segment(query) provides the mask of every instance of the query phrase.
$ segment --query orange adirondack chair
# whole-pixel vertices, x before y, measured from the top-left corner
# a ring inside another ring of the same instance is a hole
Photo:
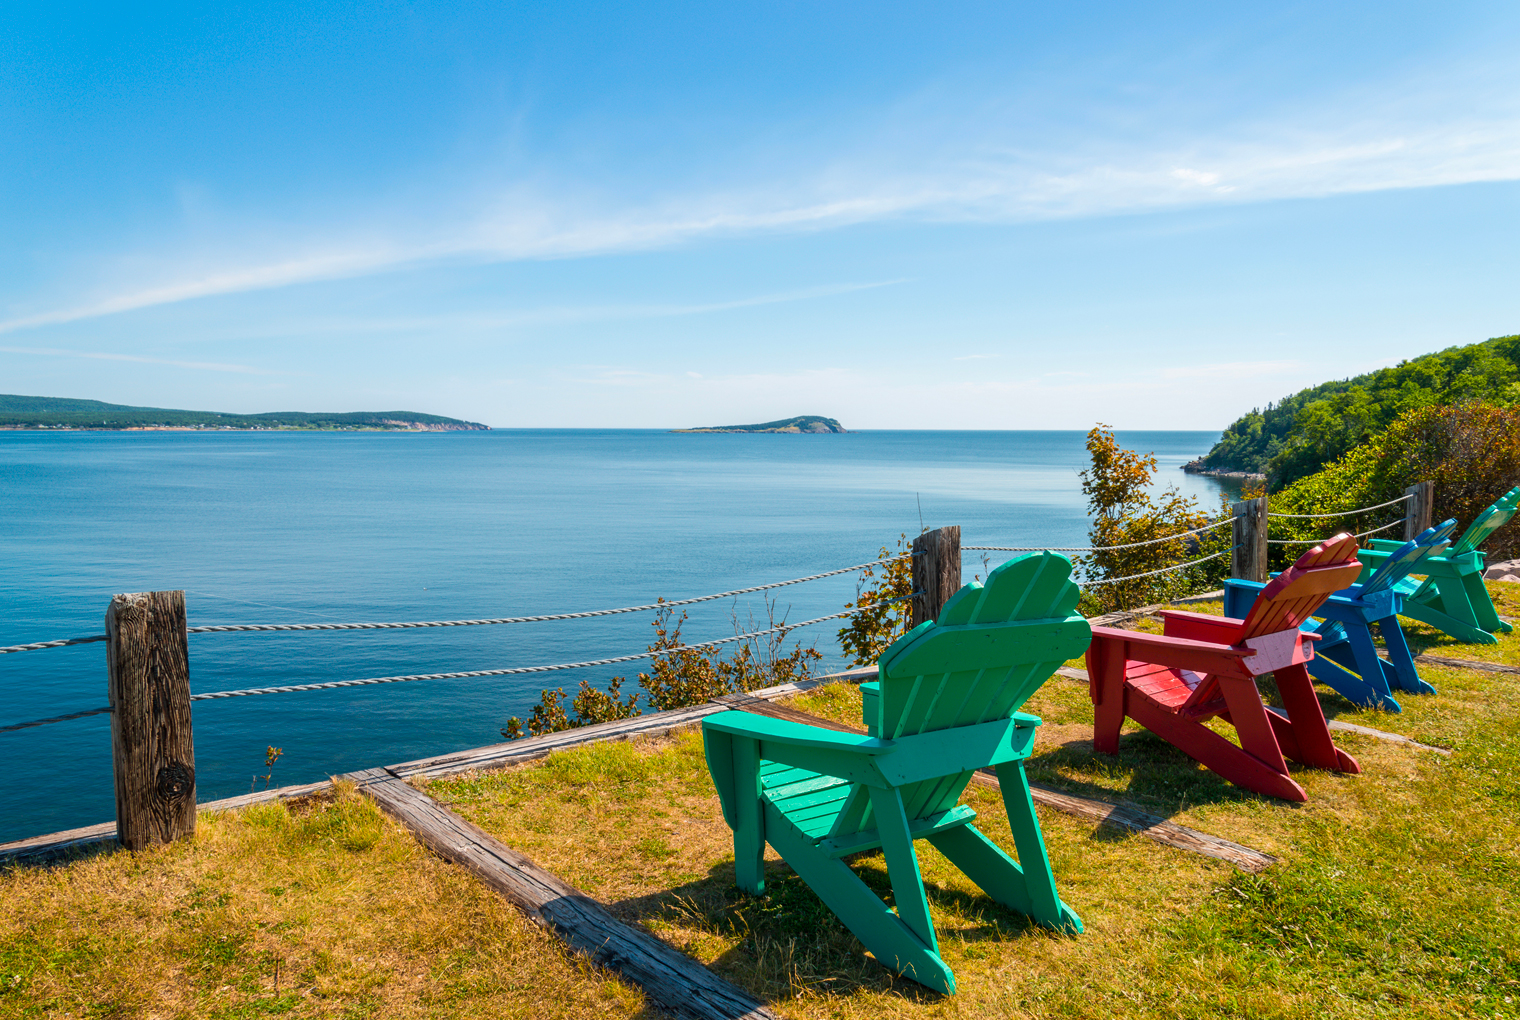
[[[1355,538],[1343,532],[1308,551],[1266,586],[1244,620],[1178,611],[1163,612],[1164,636],[1096,626],[1086,657],[1096,717],[1094,743],[1098,752],[1117,753],[1120,730],[1126,715],[1232,783],[1263,794],[1300,802],[1308,799],[1302,787],[1289,777],[1285,756],[1303,764],[1354,774],[1361,770],[1354,759],[1334,745],[1305,664],[1313,658],[1312,642],[1320,636],[1298,630],[1330,595],[1353,583],[1360,571]],[[1264,706],[1254,678],[1273,672],[1286,712]],[[1238,746],[1202,724],[1215,716],[1234,725],[1240,742]]]

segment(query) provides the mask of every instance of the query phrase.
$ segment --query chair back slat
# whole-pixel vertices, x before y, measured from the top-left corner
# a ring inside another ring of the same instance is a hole
[[[1410,573],[1428,556],[1439,555],[1449,547],[1451,533],[1455,530],[1456,520],[1451,519],[1438,526],[1427,529],[1389,555],[1365,583],[1361,585],[1360,592],[1363,596],[1390,589]]]
[[[1073,612],[1081,592],[1070,579],[1070,560],[1049,551],[1027,554],[1004,563],[989,574],[986,584],[967,584],[946,603],[937,620],[916,628],[893,644],[880,658],[879,733],[889,739],[958,726],[971,725],[1011,716],[1065,660],[1081,654],[1090,638],[1090,626]]]
[[[1243,622],[1240,641],[1297,627],[1310,618],[1329,596],[1353,583],[1362,569],[1356,557],[1357,543],[1349,533],[1341,533],[1308,550],[1290,567],[1267,584]]]
[[[1460,538],[1453,544],[1450,551],[1451,555],[1458,555],[1475,550],[1495,531],[1509,521],[1520,505],[1520,485],[1511,490],[1477,516]]]

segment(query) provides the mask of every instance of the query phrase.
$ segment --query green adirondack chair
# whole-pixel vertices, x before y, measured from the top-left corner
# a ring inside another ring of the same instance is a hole
[[[894,642],[878,661],[878,681],[863,684],[865,736],[735,711],[710,716],[702,722],[708,766],[734,837],[736,882],[752,895],[764,893],[763,850],[770,844],[883,964],[935,990],[954,993],[954,974],[940,957],[913,841],[925,838],[994,900],[1054,929],[1081,932],[1081,920],[1058,896],[1023,766],[1040,720],[1018,710],[1064,661],[1083,653],[1090,639],[1089,624],[1073,611],[1080,595],[1065,556],[1043,551],[1011,560],[991,572],[985,586],[970,583],[949,600],[936,621],[925,622]],[[995,766],[1020,863],[1016,862],[972,825],[976,812],[957,802],[976,768]],[[877,847],[883,850],[897,910],[895,914],[840,858]]]
[[[1395,586],[1403,599],[1402,615],[1425,622],[1460,640],[1471,643],[1495,644],[1499,633],[1511,633],[1512,625],[1500,619],[1484,584],[1485,553],[1477,548],[1497,529],[1507,523],[1520,507],[1520,486],[1509,491],[1475,518],[1467,530],[1443,555],[1425,558],[1418,571],[1427,575],[1423,581],[1407,578]],[[1361,580],[1366,581],[1403,543],[1375,539],[1357,553],[1364,566]]]

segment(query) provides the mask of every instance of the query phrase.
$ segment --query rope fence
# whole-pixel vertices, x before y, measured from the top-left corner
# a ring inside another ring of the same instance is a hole
[[[190,702],[272,694],[322,690],[428,680],[461,679],[542,673],[616,664],[661,657],[682,651],[694,651],[794,630],[909,600],[923,592],[877,602],[794,624],[783,624],[759,631],[653,651],[568,663],[483,670],[393,676],[191,694]],[[64,715],[0,727],[0,733],[8,732],[112,712],[109,706]]]
[[[377,630],[458,627],[540,622],[592,618],[678,607],[775,589],[859,570],[876,565],[879,561],[865,563],[780,582],[754,586],[682,600],[666,601],[612,609],[532,616],[486,619],[404,622],[213,625],[188,627],[186,632],[190,634],[211,633],[331,631]],[[0,647],[0,654],[4,654],[104,641],[108,637],[104,634],[84,637]]]
[[[531,674],[611,665],[657,658],[679,651],[697,651],[799,629],[913,599],[925,593],[919,592],[804,621],[668,649],[560,664],[367,678],[193,694],[189,700],[196,701],[429,680],[460,679]],[[758,585],[692,598],[599,610],[502,618],[404,622],[256,624],[206,625],[185,628],[189,634],[386,630],[480,626],[584,619],[681,607],[770,590],[876,567],[885,561],[880,559],[770,584]],[[1232,515],[1178,534],[1132,543],[1102,547],[1052,547],[962,546],[963,551],[996,552],[1032,552],[1041,551],[1089,553],[1143,548],[1202,534],[1239,519]],[[1133,575],[1080,582],[1083,588],[1111,585],[1185,570],[1233,553],[1239,545],[1188,561]],[[106,641],[108,636],[102,634],[0,647],[0,655]],[[1378,505],[1331,514],[1266,514],[1274,518],[1315,519],[1342,518],[1398,505],[1414,498],[1411,493]],[[8,732],[109,713],[109,706],[0,727],[0,733]],[[1266,540],[1270,545],[1310,545],[1324,539]],[[1359,539],[1400,526],[1400,520],[1354,536]]]
[[[1176,565],[1125,577],[1104,579],[1082,582],[1081,587],[1087,588],[1118,583],[1182,570],[1217,558],[1232,553],[1236,547],[1232,547],[1197,559]]]
[[[1325,514],[1294,514],[1268,513],[1267,517],[1276,518],[1317,519],[1338,518],[1363,513],[1396,505],[1415,498],[1413,494],[1406,494],[1393,500],[1372,506],[1340,512]]]
[[[1061,552],[1092,552],[1124,550],[1174,541],[1208,531],[1235,520],[1234,515],[1221,519],[1199,528],[1169,536],[1133,543],[1101,547],[1047,547],[962,546],[964,551],[996,551],[1019,552],[1044,551]]]
[[[1309,545],[1326,541],[1326,539],[1284,540],[1272,539],[1268,538],[1267,543],[1273,545]],[[1378,528],[1352,536],[1359,539],[1385,531],[1403,525],[1405,521],[1398,520]]]

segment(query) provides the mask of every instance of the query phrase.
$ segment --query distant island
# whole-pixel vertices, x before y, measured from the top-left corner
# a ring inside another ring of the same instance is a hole
[[[758,424],[709,427],[674,430],[672,432],[688,434],[699,433],[783,433],[796,434],[809,433],[813,434],[842,433],[847,432],[836,419],[816,416],[799,416],[791,418]]]
[[[93,400],[0,394],[0,430],[333,430],[356,431],[437,431],[488,430],[490,426],[441,416],[405,411],[327,413],[323,412],[274,412],[258,414],[235,414],[117,405]]]

